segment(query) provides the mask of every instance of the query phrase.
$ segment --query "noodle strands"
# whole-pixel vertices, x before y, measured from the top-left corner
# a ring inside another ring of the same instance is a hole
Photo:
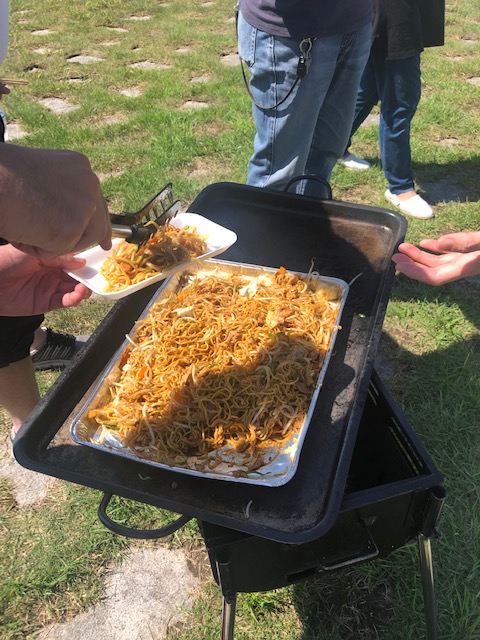
[[[113,250],[111,255],[104,262],[100,271],[107,282],[105,291],[109,292],[120,290],[149,278],[167,269],[207,253],[207,244],[204,237],[200,236],[195,228],[191,226],[179,228],[167,223],[163,226],[144,244],[139,246],[123,241]]]
[[[224,272],[218,269],[182,276],[185,286],[154,303],[145,317],[139,321],[105,394],[88,411],[84,419],[96,427],[114,431],[116,437],[138,457],[167,465],[207,471],[221,467],[234,477],[261,472],[263,466],[273,460],[298,433],[304,423],[338,319],[342,295],[340,287],[309,275],[294,275],[281,268],[276,272],[260,271],[259,276]]]

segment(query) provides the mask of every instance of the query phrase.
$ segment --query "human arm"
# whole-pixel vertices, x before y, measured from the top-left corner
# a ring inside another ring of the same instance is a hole
[[[35,149],[8,144],[0,144],[0,236],[7,239],[13,246],[38,258],[49,258],[79,251],[97,243],[105,250],[111,247],[111,227],[107,204],[102,194],[98,178],[92,170],[88,159],[83,154],[65,150]]]
[[[462,232],[443,236],[437,240],[429,239],[422,240],[419,248],[405,242],[399,246],[399,252],[393,255],[392,259],[396,266],[397,271],[409,277],[431,285],[437,286],[466,277],[480,274],[480,232]]]
[[[64,256],[42,260],[25,253],[10,245],[0,246],[0,315],[10,316],[31,315],[41,314],[56,309],[78,305],[81,301],[91,295],[91,291],[86,287],[73,279],[65,273],[64,269],[74,270],[84,266],[85,260],[71,256]]]

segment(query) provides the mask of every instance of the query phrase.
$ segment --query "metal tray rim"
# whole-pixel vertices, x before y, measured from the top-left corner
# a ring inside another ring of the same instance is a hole
[[[293,478],[297,470],[301,451],[328,367],[332,354],[338,332],[338,327],[349,291],[349,285],[341,279],[314,273],[313,276],[320,282],[335,283],[339,288],[341,295],[335,328],[332,333],[329,347],[316,383],[304,424],[298,434],[294,434],[284,448],[296,447],[293,458],[284,453],[285,461],[279,471],[274,471],[278,464],[274,464],[271,471],[245,476],[234,476],[219,472],[200,471],[187,467],[174,466],[139,457],[113,439],[108,444],[93,442],[86,426],[82,422],[82,418],[104,386],[129,342],[128,337],[124,340],[98,378],[92,389],[80,406],[70,425],[70,434],[74,442],[83,445],[144,464],[153,467],[199,477],[238,483],[252,484],[268,487],[276,487],[284,485]],[[210,259],[195,267],[196,271],[207,268],[229,270],[235,269],[244,272],[263,272],[274,273],[279,269],[257,265]],[[171,277],[154,294],[139,317],[139,321],[146,317],[152,304],[177,283],[182,274],[179,272]],[[288,270],[294,275],[305,277],[310,274]],[[135,324],[128,336],[132,337],[136,329]]]

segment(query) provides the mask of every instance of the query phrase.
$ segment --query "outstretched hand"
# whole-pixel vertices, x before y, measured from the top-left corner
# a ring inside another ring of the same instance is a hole
[[[0,271],[2,275],[0,279],[0,315],[10,316],[31,315],[41,314],[56,309],[75,306],[91,295],[91,291],[86,287],[73,279],[65,273],[64,269],[73,270],[80,268],[85,265],[85,260],[70,256],[61,256],[56,258],[43,260],[29,255],[10,245],[0,246]]]
[[[422,240],[419,248],[407,243],[402,243],[399,247],[399,252],[393,255],[392,259],[396,266],[397,271],[409,277],[430,285],[439,286],[469,276],[480,274],[480,232],[461,232],[443,236],[437,240],[429,239]]]

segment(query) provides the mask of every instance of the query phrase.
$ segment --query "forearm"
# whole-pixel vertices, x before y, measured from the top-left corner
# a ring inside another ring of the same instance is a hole
[[[51,257],[82,250],[96,243],[107,249],[111,246],[111,228],[107,205],[103,197],[98,178],[92,170],[88,159],[82,154],[71,151],[59,150],[35,149],[7,144],[0,146],[0,235],[23,251],[42,258]]]
[[[32,229],[44,227],[43,213],[45,209],[42,205],[42,193],[37,194],[38,209],[34,212],[32,205],[35,200],[35,195],[32,191],[33,185],[33,180],[28,180],[28,176],[34,174],[35,168],[31,163],[28,151],[14,145],[6,144],[0,144],[0,236],[11,242],[23,242],[33,236]],[[41,242],[41,235],[37,238]]]

